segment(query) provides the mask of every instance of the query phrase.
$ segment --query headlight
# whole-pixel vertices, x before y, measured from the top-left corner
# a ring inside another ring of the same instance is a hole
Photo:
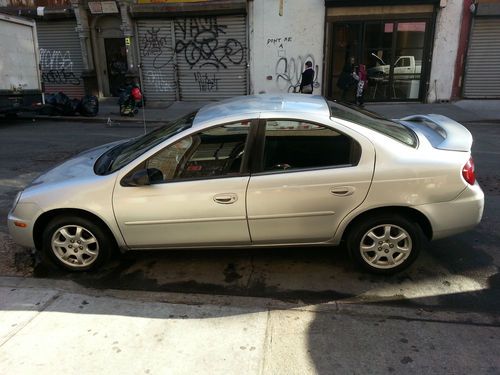
[[[15,198],[11,211],[14,211],[21,197],[23,191],[19,191],[21,192],[18,192]]]

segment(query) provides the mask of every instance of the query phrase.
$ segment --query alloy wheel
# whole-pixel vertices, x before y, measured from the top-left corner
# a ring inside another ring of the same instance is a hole
[[[394,268],[402,264],[409,257],[412,250],[412,240],[410,235],[405,229],[393,224],[382,224],[369,229],[362,237],[360,244],[360,251],[362,259],[372,267],[380,269],[389,269]]]
[[[51,247],[55,256],[63,263],[72,268],[80,268],[87,267],[96,261],[99,253],[99,244],[96,236],[87,229],[79,225],[66,225],[56,230],[53,235],[51,241]]]

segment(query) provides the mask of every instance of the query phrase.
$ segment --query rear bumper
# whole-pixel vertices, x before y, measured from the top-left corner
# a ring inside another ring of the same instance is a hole
[[[429,220],[432,226],[433,232],[432,240],[440,239],[450,236],[472,229],[481,221],[484,209],[484,193],[477,182],[475,185],[467,187],[458,197],[451,201],[417,206],[415,208],[424,213]]]

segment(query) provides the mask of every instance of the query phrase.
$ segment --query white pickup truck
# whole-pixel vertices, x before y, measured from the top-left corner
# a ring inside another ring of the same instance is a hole
[[[0,114],[14,114],[19,111],[34,110],[38,109],[43,103],[39,50],[37,39],[36,26],[34,21],[4,14],[0,14],[0,49],[1,53],[0,76]]]
[[[396,60],[394,64],[394,74],[396,79],[413,79],[415,75],[419,75],[421,72],[421,60],[415,60],[415,56],[399,56]],[[371,77],[381,77],[389,74],[390,70],[390,65],[385,63],[384,61],[374,54],[371,55],[375,57],[381,62],[381,65],[375,66],[368,69],[368,75]]]

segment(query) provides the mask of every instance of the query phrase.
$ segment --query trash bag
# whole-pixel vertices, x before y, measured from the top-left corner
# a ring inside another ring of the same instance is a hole
[[[54,94],[46,94],[45,97],[45,103],[52,106],[56,105],[56,95]]]
[[[67,116],[70,115],[75,115],[75,112],[72,105],[71,100],[67,95],[62,92],[58,92],[55,96],[54,100],[55,102],[54,106],[56,111],[58,114]]]
[[[79,111],[81,115],[89,117],[93,117],[97,115],[99,110],[99,106],[98,97],[94,96],[87,95],[82,98]]]
[[[81,112],[81,100],[75,98],[70,101],[71,108],[73,112],[75,115]]]

